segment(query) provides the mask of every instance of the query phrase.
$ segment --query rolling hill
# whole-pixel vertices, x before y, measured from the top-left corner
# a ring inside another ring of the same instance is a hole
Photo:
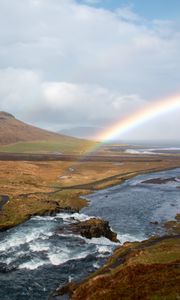
[[[0,112],[0,152],[18,152],[22,153],[27,152],[44,152],[42,153],[51,152],[83,152],[94,143],[92,142],[52,132],[32,126],[21,121],[17,119],[12,115],[6,112]]]

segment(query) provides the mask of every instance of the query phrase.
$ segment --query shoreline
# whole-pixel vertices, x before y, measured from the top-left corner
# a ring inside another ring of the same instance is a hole
[[[62,299],[73,300],[96,299],[101,300],[106,299],[115,300],[119,299],[130,300],[140,299],[144,300],[153,299],[178,299],[180,293],[179,278],[180,274],[179,273],[180,257],[179,253],[180,243],[180,233],[175,235],[165,235],[161,237],[150,237],[150,238],[140,242],[127,242],[116,248],[110,256],[105,264],[97,270],[79,282],[73,282],[56,289],[55,291],[50,294],[48,300],[64,300]],[[171,286],[168,284],[171,278]],[[142,288],[142,282],[144,282],[143,289]]]
[[[125,181],[142,174],[148,174],[166,171],[180,168],[180,161],[178,160],[176,164],[169,162],[169,166],[165,165],[155,167],[147,169],[140,169],[135,171],[120,173],[94,181],[87,183],[65,186],[58,187],[57,185],[53,187],[55,189],[49,191],[19,194],[19,199],[26,205],[33,197],[33,199],[37,197],[36,202],[38,201],[38,197],[42,196],[44,199],[47,195],[47,199],[42,200],[47,202],[49,206],[37,212],[29,214],[25,218],[21,219],[19,223],[14,224],[3,230],[6,230],[25,222],[32,217],[35,216],[53,215],[59,212],[67,212],[71,213],[76,212],[80,212],[83,207],[87,206],[89,201],[86,197],[86,195],[93,193],[99,190],[101,190],[122,184]],[[138,248],[133,246],[138,243],[140,249],[142,244],[143,248],[141,249],[147,249],[143,245],[149,242],[148,241],[154,239],[151,237],[145,241],[139,242],[132,242],[134,243],[127,242],[121,246],[117,246],[116,250],[110,256],[107,262],[99,269],[94,273],[93,273],[87,278],[83,279],[83,281],[78,285],[73,283],[69,286],[64,286],[63,288],[66,292],[65,294],[61,294],[62,290],[57,291],[54,293],[59,293],[62,295],[67,295],[67,290],[69,295],[73,295],[72,300],[81,299],[85,299],[84,295],[80,298],[79,294],[76,299],[75,293],[83,293],[84,285],[89,284],[88,282],[94,283],[94,278],[99,282],[99,276],[112,276],[110,269],[116,270],[116,268],[124,268],[124,263],[126,263],[126,259],[122,264],[122,251],[126,251],[127,247],[130,247],[127,249],[132,249],[132,253],[136,251],[139,256]],[[173,247],[175,247],[179,240],[179,234],[175,239],[175,236],[170,235],[170,237],[168,241],[166,241],[169,248],[169,241],[173,243]],[[59,198],[63,195],[64,197],[64,205],[60,206]],[[161,244],[163,244],[164,238],[162,242],[158,240],[155,244],[161,247]],[[57,299],[51,295],[49,299]],[[116,254],[118,251],[118,260],[116,260]],[[103,272],[108,268],[109,271],[106,273]],[[127,260],[129,260],[129,255],[127,252]],[[170,222],[167,226],[171,226]],[[99,294],[97,299],[100,299]],[[129,299],[136,299],[134,298],[126,298]],[[112,299],[118,299],[116,298],[109,298]],[[59,297],[58,299],[63,299]],[[5,205],[3,208],[7,206]],[[108,263],[109,265],[107,268]]]
[[[169,240],[174,242],[175,244],[180,242],[180,216],[179,212],[175,215],[173,221],[172,219],[167,221],[160,226],[166,228],[166,232],[161,236],[151,236],[142,241],[126,242],[121,245],[122,246],[117,245],[116,249],[112,252],[106,263],[97,270],[79,282],[73,282],[56,289],[55,291],[51,293],[48,299],[53,300],[59,299],[57,300],[65,299],[62,297],[66,297],[70,300],[73,299],[77,300],[81,299],[83,300],[82,295],[85,296],[85,292],[89,287],[89,281],[92,284],[91,289],[93,289],[93,285],[96,280],[98,281],[107,276],[108,274],[121,265],[125,264],[126,260],[126,257],[128,257],[136,251],[137,253],[149,247],[153,248],[162,243],[168,244]],[[141,174],[147,174],[152,173],[150,172],[143,172],[130,177],[126,180],[137,176]],[[120,254],[125,252],[125,255],[123,254],[119,256],[116,262],[116,252],[120,250]],[[103,284],[99,295],[97,299],[100,299],[103,289]],[[178,167],[174,168],[166,169],[167,171],[169,170],[178,169]],[[153,173],[164,171],[165,170],[156,170],[156,172],[152,172]],[[128,247],[131,249],[126,252],[126,247]],[[128,298],[133,300],[137,298]],[[107,299],[115,299],[112,295],[112,298]],[[125,297],[120,299],[126,299]],[[104,298],[106,295],[104,293]],[[115,283],[118,285],[118,282]]]
[[[121,184],[130,179],[139,175],[154,173],[158,173],[158,172],[171,170],[180,168],[180,162],[179,166],[165,167],[156,168],[144,170],[139,170],[135,172],[129,172],[122,174],[118,174],[105,178],[88,183],[78,185],[55,187],[54,186],[55,190],[48,192],[39,192],[23,194],[19,194],[17,198],[21,198],[25,201],[30,197],[45,196],[43,197],[54,195],[58,195],[58,193],[65,192],[65,194],[71,191],[75,193],[75,203],[67,205],[61,206],[56,202],[54,207],[50,207],[49,209],[42,210],[38,212],[33,212],[25,217],[20,221],[13,224],[8,224],[2,227],[0,224],[0,232],[5,231],[9,229],[17,226],[27,221],[34,216],[42,216],[53,215],[57,213],[66,211],[67,212],[80,212],[83,208],[87,206],[89,201],[86,199],[86,195],[93,193],[97,191],[113,187]],[[0,208],[0,212],[2,212],[2,209],[7,205],[10,200],[10,196],[7,196],[9,200],[4,203],[2,208]],[[78,191],[78,198],[75,192]],[[46,200],[49,202],[52,200]]]

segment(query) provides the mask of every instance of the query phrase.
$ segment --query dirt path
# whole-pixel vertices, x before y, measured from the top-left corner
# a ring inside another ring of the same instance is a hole
[[[77,155],[55,154],[44,154],[22,153],[1,153],[0,151],[0,161],[73,161],[102,162],[113,162],[126,161],[139,162],[144,161],[145,157],[146,158],[146,162],[152,162],[150,161],[158,162],[165,158],[166,156],[164,156],[156,155],[156,157],[149,155],[143,155],[139,156],[135,155],[112,155],[108,156],[104,155]],[[176,158],[180,158],[180,156],[171,156],[172,159]],[[170,156],[168,155],[167,155],[168,158]]]
[[[68,186],[54,186],[53,188],[56,189],[50,192],[39,192],[23,194],[20,194],[19,197],[26,198],[29,196],[38,195],[51,195],[59,192],[65,190],[86,190],[97,191],[103,188],[99,188],[98,185],[105,184],[109,182],[112,182],[109,186],[110,187],[114,185],[117,185],[118,183],[117,181],[113,183],[113,181],[113,180],[117,180],[119,181],[119,184],[126,180],[138,175],[163,171],[171,169],[174,169],[176,167],[172,168],[158,168],[160,169],[154,168],[146,170],[140,170],[133,172],[120,173],[106,178],[88,183],[76,185]],[[103,187],[106,188],[108,187]]]

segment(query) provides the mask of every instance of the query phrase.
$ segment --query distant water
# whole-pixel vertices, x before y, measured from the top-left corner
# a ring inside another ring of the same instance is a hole
[[[180,147],[163,147],[147,148],[140,148],[134,147],[133,149],[133,147],[129,149],[128,148],[124,150],[125,153],[132,154],[150,154],[148,155],[157,154],[180,154]]]
[[[140,175],[126,181],[122,184],[108,189],[99,191],[87,197],[90,201],[90,205],[82,210],[83,213],[90,215],[98,216],[109,221],[113,229],[118,232],[120,241],[123,242],[127,240],[144,239],[151,235],[162,234],[163,230],[161,224],[170,219],[174,219],[174,217],[180,210],[180,180],[180,169],[176,169],[174,170],[166,171],[150,174]],[[177,182],[171,181],[165,184],[146,184],[141,182],[154,178],[173,178],[177,178]],[[150,224],[150,222],[158,221],[160,226]]]
[[[86,276],[98,268],[117,245],[104,238],[88,240],[77,235],[73,235],[67,234],[63,235],[58,233],[58,228],[61,228],[78,220],[85,220],[93,216],[99,216],[109,221],[112,228],[117,231],[121,242],[136,240],[141,240],[153,234],[162,234],[163,230],[160,226],[148,224],[151,221],[163,222],[174,217],[180,209],[180,182],[170,182],[162,185],[150,184],[144,184],[142,181],[153,178],[180,178],[180,169],[175,170],[143,175],[133,178],[118,186],[97,192],[87,197],[90,201],[90,205],[83,210],[81,214],[58,214],[54,217],[34,217],[25,223],[0,234],[0,300],[42,300],[47,299],[50,292],[60,285],[62,285],[72,280],[78,280]]]
[[[112,151],[118,153],[118,152],[122,153],[123,152],[129,154],[138,154],[142,155],[143,154],[147,155],[164,154],[176,154],[180,155],[180,144],[168,145],[169,144],[163,145],[152,145],[144,143],[134,143],[136,144],[131,143],[130,144],[123,146],[119,145],[114,146],[112,145],[106,146]]]

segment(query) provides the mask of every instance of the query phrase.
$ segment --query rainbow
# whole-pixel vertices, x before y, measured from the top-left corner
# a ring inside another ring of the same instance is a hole
[[[169,112],[180,108],[180,96],[177,96],[173,97],[169,97],[169,98],[154,102],[148,105],[147,105],[141,109],[134,112],[125,118],[121,119],[121,120],[114,124],[108,129],[103,132],[102,132],[96,136],[96,140],[98,140],[104,142],[110,141],[135,128],[147,122],[152,119]]]
[[[146,105],[142,108],[141,109],[134,112],[126,117],[121,119],[117,122],[115,124],[111,125],[109,129],[102,131],[95,136],[94,140],[101,142],[95,146],[87,150],[85,155],[87,155],[93,152],[94,152],[104,144],[110,141],[112,141],[120,137],[125,133],[151,120],[159,116],[177,109],[180,109],[180,95],[179,95],[160,100],[151,102],[151,103]]]

